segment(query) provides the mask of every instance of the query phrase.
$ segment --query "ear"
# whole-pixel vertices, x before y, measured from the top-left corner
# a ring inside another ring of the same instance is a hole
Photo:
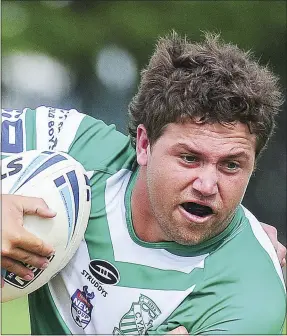
[[[146,166],[148,161],[148,157],[150,146],[148,138],[146,129],[145,129],[144,125],[140,124],[137,128],[137,136],[136,145],[137,161],[140,166]]]

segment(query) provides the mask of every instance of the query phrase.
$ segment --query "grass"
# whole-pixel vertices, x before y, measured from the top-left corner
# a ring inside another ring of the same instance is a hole
[[[27,297],[26,297],[4,303],[1,304],[1,335],[9,335],[22,334],[20,335],[30,334],[30,330],[29,315],[28,308]]]
[[[27,296],[16,300],[1,304],[2,311],[1,316],[2,316],[1,331],[1,335],[24,335],[30,334],[30,330],[29,315],[28,309]],[[285,323],[283,334],[285,336],[287,332],[286,327],[286,320]]]

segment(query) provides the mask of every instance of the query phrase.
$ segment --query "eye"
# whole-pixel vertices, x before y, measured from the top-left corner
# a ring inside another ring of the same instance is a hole
[[[192,155],[183,155],[182,158],[186,163],[190,163],[189,164],[198,162],[198,158],[196,156]]]
[[[238,163],[233,161],[229,161],[225,163],[224,162],[224,167],[229,171],[235,171],[239,169],[240,167]]]

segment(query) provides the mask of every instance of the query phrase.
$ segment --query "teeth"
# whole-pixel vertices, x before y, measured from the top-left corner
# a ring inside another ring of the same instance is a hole
[[[200,217],[204,217],[213,213],[212,209],[210,207],[201,205],[196,203],[190,202],[186,203],[183,203],[182,205],[185,210],[192,214]]]

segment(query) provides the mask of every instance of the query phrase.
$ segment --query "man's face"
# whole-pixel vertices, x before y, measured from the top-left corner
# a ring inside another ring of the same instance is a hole
[[[150,220],[153,224],[154,234],[152,241],[175,241],[181,244],[188,245],[196,244],[216,235],[225,229],[242,199],[254,167],[256,139],[249,131],[247,126],[239,122],[231,126],[225,126],[218,124],[199,124],[191,122],[187,122],[183,124],[172,123],[167,125],[162,136],[150,147],[144,126],[140,125],[138,129],[137,148],[137,158],[140,165],[140,176],[146,189],[147,199],[142,206],[146,205],[150,214]]]

